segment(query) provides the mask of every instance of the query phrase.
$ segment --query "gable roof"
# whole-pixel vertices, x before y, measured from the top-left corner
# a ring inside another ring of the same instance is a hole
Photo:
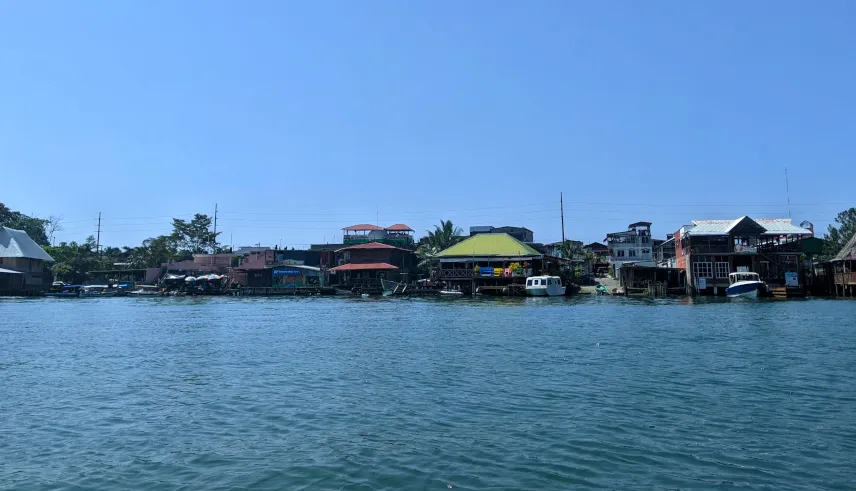
[[[395,224],[391,226],[386,228],[387,231],[396,231],[411,232],[415,231],[405,224]]]
[[[478,234],[470,237],[463,241],[440,252],[437,256],[441,258],[445,257],[500,256],[508,257],[519,256],[540,256],[541,253],[524,243],[507,234],[502,234],[493,233],[489,234]]]
[[[769,218],[751,219],[747,215],[734,220],[693,220],[692,225],[686,226],[686,235],[728,235],[737,225],[747,226],[757,225],[758,230],[763,230],[762,234],[767,235],[812,235],[811,231],[792,224],[791,219],[775,218]]]
[[[376,250],[380,249],[393,250],[403,250],[409,252],[414,252],[410,250],[397,247],[379,242],[374,241],[365,243],[352,246],[348,246],[337,250],[336,252],[348,251],[355,250]]]
[[[54,259],[49,255],[37,244],[31,239],[25,231],[0,226],[0,257],[7,258],[22,258],[37,259],[54,263]]]
[[[845,260],[849,260],[856,259],[856,233],[848,242],[845,246],[835,257],[833,261]]]

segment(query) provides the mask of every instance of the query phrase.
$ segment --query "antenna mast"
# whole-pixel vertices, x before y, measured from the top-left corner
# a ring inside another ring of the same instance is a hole
[[[101,212],[99,212],[98,219],[97,237],[96,242],[96,252],[100,257],[100,243],[101,221]]]
[[[789,194],[789,184],[787,166],[785,165],[786,190],[788,209],[789,218],[793,218],[791,216],[791,206]]]
[[[563,194],[564,193],[560,192],[560,201],[561,217],[562,237],[562,241],[564,245],[565,240],[565,236],[564,217],[563,198]]]

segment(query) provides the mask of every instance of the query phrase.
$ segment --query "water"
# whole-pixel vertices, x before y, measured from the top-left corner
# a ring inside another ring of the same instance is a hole
[[[856,301],[822,301],[699,303],[590,297],[576,299],[448,300],[158,298],[0,300],[0,490],[341,489],[598,489],[853,489],[856,478]]]

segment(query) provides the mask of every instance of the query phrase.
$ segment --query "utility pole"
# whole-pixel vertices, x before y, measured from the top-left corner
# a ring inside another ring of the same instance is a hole
[[[217,221],[218,209],[218,205],[219,204],[215,203],[215,210],[213,228],[213,233],[214,231],[213,238],[212,253],[216,253],[217,233]]]
[[[101,212],[99,212],[98,217],[97,239],[96,240],[96,251],[99,256],[100,256],[100,244],[101,222]]]
[[[791,218],[791,209],[789,193],[789,185],[787,167],[786,165],[785,168],[786,190],[788,207],[789,218]]]
[[[562,238],[562,242],[564,245],[565,239],[565,234],[563,206],[563,194],[564,193],[560,192],[560,200],[561,216]]]

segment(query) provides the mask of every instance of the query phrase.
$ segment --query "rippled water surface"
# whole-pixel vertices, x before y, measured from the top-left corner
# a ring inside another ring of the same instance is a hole
[[[720,303],[652,302],[593,297],[576,299],[450,300],[156,298],[0,300],[0,489],[176,490],[181,489],[533,489],[853,489],[856,484],[856,301],[813,301]]]

